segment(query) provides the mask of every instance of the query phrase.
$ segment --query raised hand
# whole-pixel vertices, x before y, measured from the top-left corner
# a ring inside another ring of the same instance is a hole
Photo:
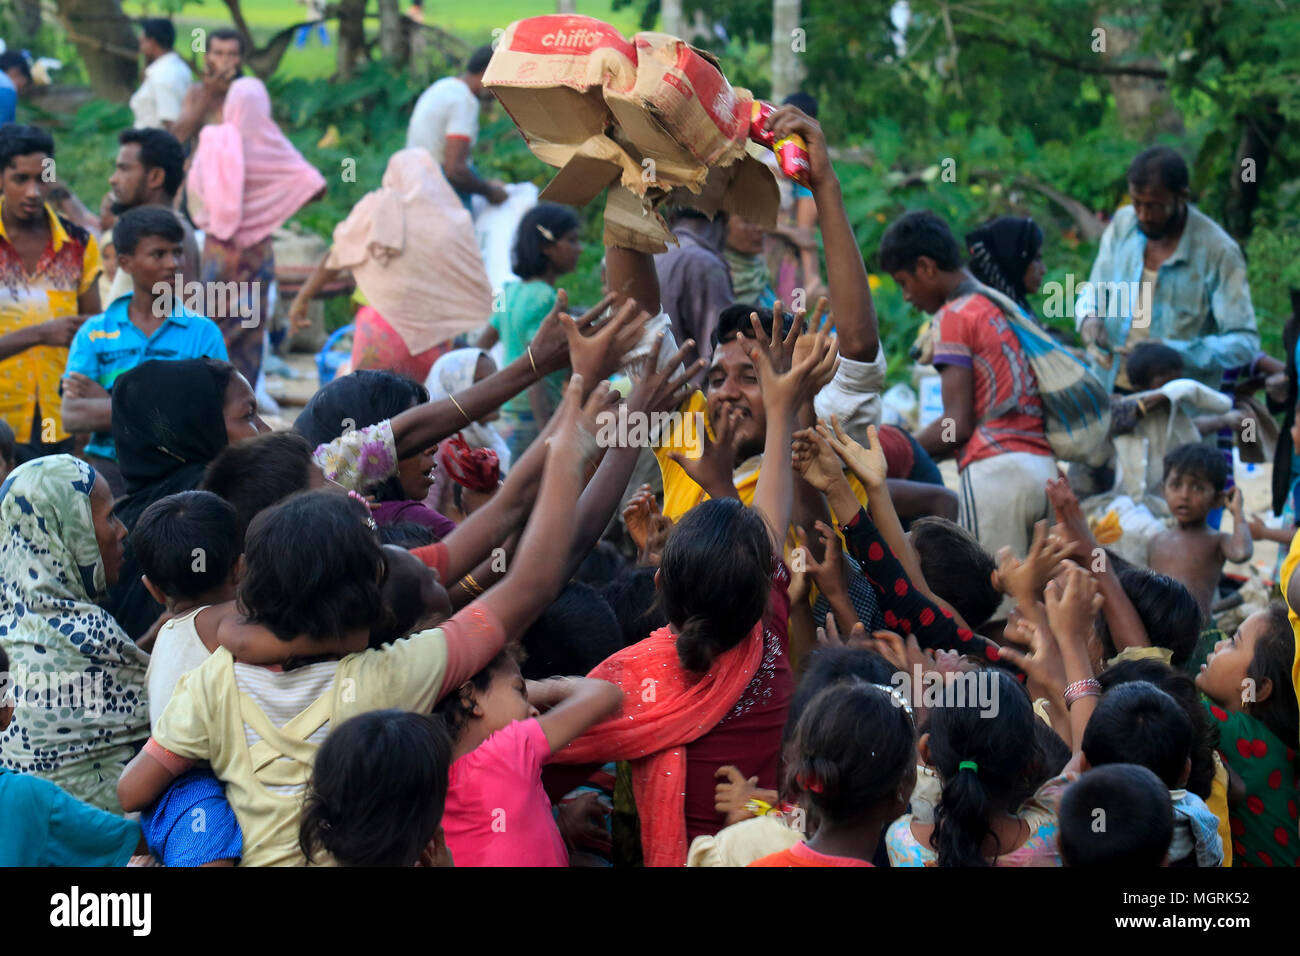
[[[868,636],[864,625],[859,621],[855,622],[850,633],[847,637],[842,637],[836,622],[833,612],[828,612],[826,616],[826,622],[824,627],[818,627],[816,631],[818,645],[829,647],[850,647],[862,649],[874,649],[872,638]]]
[[[1073,544],[1049,533],[1046,520],[1036,521],[1029,551],[1023,562],[1016,558],[1009,547],[1002,547],[997,554],[998,568],[994,573],[994,586],[1024,603],[1037,601],[1043,589],[1054,575],[1061,563],[1069,557]]]
[[[837,416],[832,415],[829,428],[824,420],[818,420],[817,432],[852,471],[869,491],[884,488],[887,481],[888,465],[879,441],[876,425],[868,426],[867,432],[870,448],[864,448],[842,429]]]
[[[678,374],[674,375],[674,370],[678,369],[695,346],[694,340],[689,339],[660,367],[655,367],[654,363],[658,358],[665,333],[661,332],[656,337],[648,358],[633,373],[633,387],[627,398],[628,410],[644,413],[664,412],[678,408],[690,390],[690,382],[703,368],[706,362],[700,357]]]
[[[755,332],[755,340],[739,337],[739,343],[755,367],[768,416],[788,413],[813,396],[820,382],[833,375],[839,363],[836,352],[837,338],[822,328],[815,334],[812,347],[796,362],[794,358],[795,345],[800,335],[800,325],[796,321],[784,338],[775,335],[769,339],[754,313],[750,319]]]
[[[824,549],[822,562],[815,561],[808,546],[807,532],[801,527],[796,528],[796,536],[803,554],[805,570],[811,574],[820,591],[829,598],[843,596],[847,602],[848,590],[845,582],[841,543],[838,536],[823,521],[817,520],[814,525]]]
[[[1037,625],[1017,607],[1011,612],[1004,630],[1004,638],[1022,649],[1013,648],[1004,643],[999,649],[999,657],[1018,667],[1027,675],[1029,692],[1035,698],[1044,697],[1053,702],[1060,700],[1066,686],[1065,669],[1056,638],[1050,631]]]
[[[736,453],[735,440],[736,428],[744,415],[744,409],[723,405],[719,422],[714,426],[714,434],[711,439],[707,429],[696,429],[701,445],[701,456],[692,459],[680,452],[672,452],[668,455],[693,480],[713,498],[736,496],[733,479]]]
[[[1088,572],[1073,562],[1066,562],[1061,575],[1049,582],[1045,590],[1045,600],[1047,615],[1052,631],[1064,650],[1068,647],[1086,658],[1088,640],[1092,633],[1094,618],[1105,602],[1096,582]]]
[[[843,480],[842,462],[828,443],[815,429],[807,428],[795,433],[792,448],[792,464],[795,469],[810,486],[824,493],[830,490],[836,482]]]
[[[623,365],[626,357],[639,343],[652,316],[640,308],[634,300],[628,299],[614,316],[598,325],[593,323],[612,299],[611,294],[579,320],[575,320],[566,312],[561,311],[558,316],[566,337],[570,363],[575,373],[581,373],[588,382],[602,381]]]

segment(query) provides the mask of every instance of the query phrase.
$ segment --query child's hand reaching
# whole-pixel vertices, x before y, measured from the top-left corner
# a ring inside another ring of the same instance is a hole
[[[994,585],[1020,602],[1029,603],[1037,601],[1048,581],[1052,578],[1060,564],[1069,556],[1071,544],[1048,532],[1047,521],[1041,520],[1036,522],[1029,552],[1023,562],[1016,558],[1009,547],[998,549],[998,568],[994,573]]]
[[[746,779],[737,767],[729,765],[718,768],[714,775],[719,781],[715,787],[715,811],[724,816],[728,826],[756,815],[750,801],[759,800],[771,807],[778,805],[780,798],[777,791],[763,789],[758,787],[758,777],[754,776]]]
[[[870,448],[864,448],[842,429],[837,416],[832,415],[829,428],[825,420],[818,420],[817,432],[853,472],[870,492],[885,488],[888,468],[875,425],[868,426],[867,435],[870,442]]]
[[[841,460],[829,444],[815,429],[807,428],[795,433],[792,445],[792,465],[808,484],[819,491],[826,493],[838,482],[844,480]]]
[[[816,632],[818,645],[825,647],[849,647],[861,649],[875,649],[872,638],[868,636],[864,625],[859,621],[854,622],[850,635],[842,638],[833,612],[828,612],[825,621],[825,627],[819,627]]]
[[[1064,666],[1055,636],[1031,620],[1018,607],[1010,613],[1004,632],[1005,639],[1027,650],[1018,650],[1002,644],[998,656],[1018,667],[1026,674],[1029,693],[1034,698],[1046,698],[1052,703],[1060,701],[1067,683]]]
[[[1049,582],[1045,590],[1045,603],[1049,624],[1064,653],[1068,650],[1087,658],[1087,644],[1093,628],[1093,622],[1104,601],[1096,582],[1088,572],[1073,562],[1066,562],[1061,574]]]
[[[815,561],[809,548],[806,531],[801,527],[796,527],[796,534],[803,556],[804,566],[821,592],[833,603],[837,597],[848,601],[848,590],[844,573],[844,564],[842,558],[842,546],[839,538],[824,522],[817,520],[815,526],[824,550],[822,562]]]
[[[1079,504],[1078,499],[1064,476],[1049,480],[1046,484],[1046,492],[1058,521],[1068,534],[1060,535],[1071,543],[1071,555],[1077,560],[1088,562],[1100,548],[1091,530]]]

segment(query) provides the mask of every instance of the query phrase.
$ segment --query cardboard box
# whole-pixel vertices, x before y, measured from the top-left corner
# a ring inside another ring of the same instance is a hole
[[[538,159],[561,170],[540,195],[545,200],[582,207],[606,189],[606,242],[661,253],[674,238],[657,211],[666,202],[698,208],[713,216],[719,209],[739,213],[766,226],[775,226],[780,193],[773,172],[755,157],[761,155],[747,137],[753,95],[730,86],[713,57],[666,33],[639,33],[630,42],[609,25],[589,17],[556,15],[517,21],[505,30],[484,76],[484,83],[504,106]]]

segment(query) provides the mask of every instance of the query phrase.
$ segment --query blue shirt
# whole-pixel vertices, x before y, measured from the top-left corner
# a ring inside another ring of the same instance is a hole
[[[228,361],[228,355],[222,333],[216,324],[176,303],[173,313],[148,338],[130,321],[129,308],[133,292],[115,299],[103,313],[87,320],[78,331],[70,347],[65,374],[81,373],[110,391],[117,377],[145,361],[156,359],[173,360],[207,357]],[[111,433],[95,432],[86,447],[86,453],[116,460],[116,453]]]
[[[0,124],[15,122],[18,95],[17,90],[8,74],[0,70]]]
[[[0,867],[92,867],[125,866],[140,841],[141,829],[138,823],[88,805],[72,797],[56,785],[42,778],[0,769]]]
[[[1259,349],[1259,337],[1248,285],[1245,260],[1237,243],[1215,222],[1188,203],[1186,224],[1174,253],[1160,265],[1152,294],[1149,339],[1160,341],[1182,354],[1186,374],[1217,390],[1224,370],[1250,363]],[[1112,348],[1122,347],[1129,337],[1135,291],[1140,288],[1147,237],[1140,231],[1132,205],[1119,209],[1105,231],[1088,282],[1079,293],[1075,306],[1076,328],[1091,314],[1102,316]],[[1092,368],[1108,389],[1112,388],[1123,357],[1117,355],[1109,371],[1094,363]]]

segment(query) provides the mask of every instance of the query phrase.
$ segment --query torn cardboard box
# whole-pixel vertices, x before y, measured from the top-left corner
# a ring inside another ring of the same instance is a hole
[[[663,252],[674,239],[657,210],[666,203],[692,206],[712,215],[723,208],[769,227],[775,226],[780,194],[772,171],[756,157],[762,154],[748,139],[753,100],[748,90],[732,88],[711,56],[668,34],[639,32],[630,42],[611,26],[589,17],[557,15],[515,21],[503,34],[483,79],[520,129],[535,156],[560,170],[540,198],[576,206],[586,205],[606,189],[606,242],[650,252]]]

